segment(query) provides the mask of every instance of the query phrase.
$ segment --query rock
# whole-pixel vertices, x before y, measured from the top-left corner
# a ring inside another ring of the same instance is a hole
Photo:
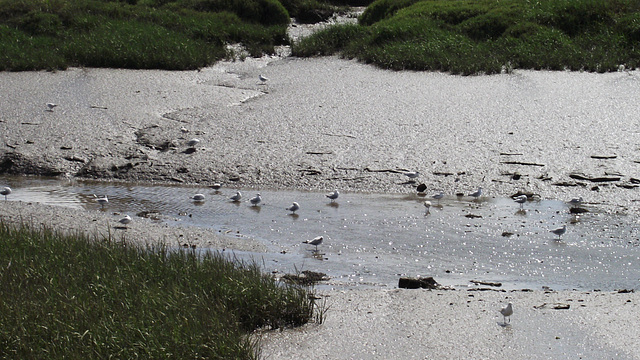
[[[408,289],[417,289],[421,288],[426,289],[439,289],[440,285],[435,281],[433,277],[421,278],[413,278],[401,277],[399,280],[398,287]]]
[[[585,213],[590,211],[584,208],[577,207],[573,207],[569,209],[569,212],[572,214],[580,214]]]

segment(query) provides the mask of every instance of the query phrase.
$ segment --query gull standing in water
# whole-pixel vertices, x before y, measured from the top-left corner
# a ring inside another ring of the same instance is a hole
[[[257,206],[262,200],[260,193],[258,193],[255,197],[251,198],[250,201],[252,205],[253,206]]]
[[[339,193],[337,189],[333,191],[333,192],[326,195],[327,198],[331,199],[331,202],[333,202],[339,197]]]
[[[442,191],[439,192],[433,195],[432,196],[433,199],[437,200],[437,201],[439,205],[440,201],[444,196],[444,192]]]
[[[549,231],[559,236],[558,237],[558,241],[560,240],[562,235],[565,234],[567,229],[566,224],[561,227],[551,230]]]
[[[52,103],[47,103],[46,105],[48,109],[46,110],[53,113],[53,109],[57,106],[59,105]]]
[[[192,200],[196,202],[203,202],[205,199],[205,195],[203,194],[199,193],[192,196]]]
[[[517,203],[521,205],[520,206],[522,209],[524,202],[525,204],[528,199],[527,195],[523,194],[518,196],[512,199]]]
[[[472,197],[473,197],[477,200],[482,194],[482,187],[478,187],[478,189],[474,192],[470,194],[468,195]]]
[[[431,214],[430,213],[430,209],[432,205],[433,204],[429,201],[424,201],[424,205],[426,209],[425,211],[425,215]]]
[[[317,247],[323,242],[323,236],[319,236],[309,240],[306,240],[302,243],[313,245],[315,246],[315,251],[316,253],[318,251]]]
[[[289,211],[290,211],[294,214],[300,208],[298,203],[297,202],[293,202],[291,206],[285,209]]]
[[[237,191],[236,194],[229,198],[234,202],[237,202],[241,200],[242,199],[242,195],[240,191]]]
[[[102,206],[100,207],[104,208],[108,202],[108,199],[106,195],[105,195],[101,198],[94,194],[93,195],[94,197],[96,202],[97,202]]]
[[[510,321],[510,317],[513,313],[513,310],[512,303],[508,303],[508,305],[500,310],[500,312],[503,316],[505,326],[507,322],[507,318],[509,318],[509,323]]]
[[[4,187],[0,192],[0,194],[4,196],[5,197],[5,201],[7,200],[7,196],[11,194],[12,193],[12,189],[11,188],[7,186],[8,187]]]

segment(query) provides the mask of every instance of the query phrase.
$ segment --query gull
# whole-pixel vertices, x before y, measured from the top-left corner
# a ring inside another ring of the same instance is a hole
[[[254,197],[250,199],[252,206],[257,206],[262,200],[260,193],[256,193],[258,194]]]
[[[331,199],[331,202],[333,202],[339,197],[339,193],[337,189],[333,191],[333,192],[326,195],[327,198]]]
[[[316,252],[318,251],[317,248],[323,241],[323,236],[319,236],[310,240],[306,240],[302,243],[313,245],[315,246],[315,250]]]
[[[570,202],[568,203],[574,207],[576,207],[583,203],[583,198],[581,197],[579,198],[574,198],[569,201]]]
[[[12,193],[12,189],[9,187],[5,187],[1,190],[0,191],[0,195],[4,195],[5,199],[5,201],[7,200],[7,196],[11,194]]]
[[[404,175],[411,179],[414,179],[416,178],[421,174],[417,171],[413,172],[409,171],[408,172],[404,172]]]
[[[57,104],[53,103],[47,103],[46,105],[48,109],[47,111],[53,112],[53,109],[57,106],[58,106]]]
[[[525,204],[528,199],[527,195],[523,194],[512,199],[517,203],[521,205],[520,206],[522,209],[524,202]]]
[[[430,201],[425,201],[424,203],[425,209],[426,207],[425,214],[426,215],[428,215],[430,213],[430,209],[432,204]]]
[[[242,199],[242,195],[240,191],[237,191],[235,195],[234,195],[229,199],[232,200],[233,202],[237,202],[241,200]]]
[[[566,232],[566,224],[561,227],[551,230],[549,231],[551,232],[557,235],[558,235],[558,240],[560,240],[562,235]]]
[[[219,190],[221,188],[221,184],[219,183],[213,183],[215,184],[211,185],[211,189],[212,188],[215,190]]]
[[[263,83],[268,81],[269,79],[264,76],[261,73],[258,77],[261,82],[263,82]]]
[[[296,211],[300,208],[298,203],[297,202],[293,202],[291,206],[286,209],[286,210],[290,211],[295,214]]]
[[[510,317],[513,313],[513,310],[512,303],[508,303],[508,305],[500,310],[500,312],[503,316],[504,321],[505,325],[507,321],[506,322],[507,316],[509,319],[509,323],[510,321]]]
[[[440,202],[440,198],[441,200],[444,196],[444,192],[442,191],[441,191],[437,193],[433,195],[432,194],[432,198],[438,201],[438,205]]]
[[[199,193],[192,196],[192,199],[196,202],[203,202],[205,199],[205,195],[203,194]]]
[[[118,221],[126,227],[126,225],[132,222],[132,218],[128,215],[126,215]]]
[[[187,143],[187,146],[192,147],[194,147],[200,143],[200,140],[196,138],[192,138],[194,139],[190,139]]]
[[[474,192],[470,194],[468,195],[477,199],[482,195],[482,187],[478,187],[478,189]]]
[[[100,199],[97,195],[93,194],[94,197],[96,202],[98,202],[101,206],[103,209],[108,202],[108,199],[106,195],[105,195],[101,198]]]

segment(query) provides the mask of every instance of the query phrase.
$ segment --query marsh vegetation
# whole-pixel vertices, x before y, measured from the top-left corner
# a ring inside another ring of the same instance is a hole
[[[49,230],[30,227],[14,227],[0,223],[0,358],[38,359],[49,358],[179,358],[250,359],[259,357],[259,345],[248,334],[257,329],[271,329],[302,325],[314,319],[320,322],[324,310],[316,308],[309,288],[284,284],[261,272],[256,263],[246,264],[212,252],[200,253],[190,249],[171,250],[163,245],[141,247],[124,240],[92,239],[82,236],[63,236]]]
[[[297,56],[309,56],[338,54],[389,69],[400,70],[431,70],[462,74],[495,73],[517,69],[579,70],[599,72],[614,71],[622,67],[637,68],[640,58],[640,2],[628,0],[544,0],[534,1],[512,0],[401,0],[377,0],[367,7],[357,24],[337,25],[321,31],[294,44],[293,54]]]

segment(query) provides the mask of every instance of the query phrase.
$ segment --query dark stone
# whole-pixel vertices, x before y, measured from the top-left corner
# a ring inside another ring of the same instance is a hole
[[[573,207],[569,209],[569,212],[572,214],[580,214],[584,213],[589,212],[587,209],[578,207]]]
[[[401,277],[399,280],[398,287],[408,289],[417,289],[421,288],[426,289],[439,289],[440,285],[435,281],[433,277],[421,278],[413,278]]]
[[[421,184],[419,185],[418,185],[416,189],[418,193],[419,192],[422,193],[423,191],[424,193],[427,188],[426,184]]]

